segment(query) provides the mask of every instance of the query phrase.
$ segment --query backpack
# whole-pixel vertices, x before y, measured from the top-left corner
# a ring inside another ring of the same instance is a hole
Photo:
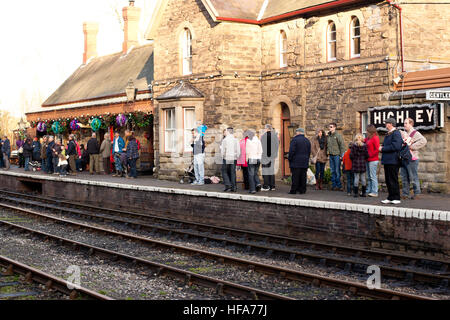
[[[412,155],[408,145],[405,143],[403,143],[401,148],[399,152],[399,160],[402,166],[406,167],[412,160]]]

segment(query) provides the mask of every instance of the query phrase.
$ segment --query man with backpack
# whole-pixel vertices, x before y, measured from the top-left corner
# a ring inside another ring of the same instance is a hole
[[[420,184],[418,176],[419,154],[418,150],[422,148],[427,144],[427,140],[421,133],[414,129],[414,120],[410,118],[407,118],[404,123],[405,131],[401,132],[404,143],[408,146],[411,153],[411,157],[410,161],[401,166],[400,170],[402,181],[402,199],[408,199],[410,195],[410,184],[413,183],[413,190],[414,194],[410,199],[417,199],[419,194],[421,194]]]
[[[400,162],[399,154],[402,148],[403,140],[400,131],[395,128],[396,120],[392,118],[385,119],[385,125],[388,132],[384,139],[383,146],[380,146],[379,150],[382,154],[381,161],[384,166],[385,175],[385,179],[388,191],[388,198],[380,202],[387,204],[400,204],[400,191],[398,177]]]

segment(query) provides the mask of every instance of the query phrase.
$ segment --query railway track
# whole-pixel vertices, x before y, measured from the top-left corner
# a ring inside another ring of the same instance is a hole
[[[355,295],[379,299],[430,299],[419,295],[406,294],[396,291],[384,289],[370,289],[359,283],[340,280],[278,267],[252,261],[185,247],[141,237],[126,233],[113,231],[76,222],[41,213],[31,210],[5,204],[0,204],[3,208],[40,218],[77,228],[85,229],[90,231],[109,234],[123,239],[136,241],[195,256],[203,256],[223,264],[236,264],[255,271],[283,277],[291,280],[311,283],[317,286],[323,286],[340,289],[351,293]],[[47,239],[52,239],[62,244],[68,244],[76,248],[83,248],[90,254],[96,253],[110,256],[114,259],[122,259],[146,265],[156,270],[156,274],[167,274],[172,277],[183,278],[189,284],[196,284],[205,286],[214,287],[220,292],[226,292],[235,295],[243,295],[250,298],[269,299],[286,299],[287,297],[260,291],[253,288],[245,288],[239,285],[237,286],[219,279],[207,279],[202,275],[155,263],[135,257],[78,242],[48,234],[5,221],[1,221],[0,223],[7,226],[38,235]]]
[[[333,266],[349,272],[353,269],[364,271],[375,262],[382,262],[386,265],[379,265],[383,277],[411,281],[439,286],[443,288],[448,287],[450,278],[448,273],[450,261],[440,260],[414,255],[408,255],[385,251],[344,246],[308,241],[257,233],[253,233],[236,229],[222,228],[207,225],[168,219],[136,213],[101,208],[87,205],[49,199],[40,200],[38,197],[11,192],[3,192],[7,195],[3,200],[53,211],[92,220],[111,222],[139,230],[146,231],[152,235],[156,233],[184,239],[194,239],[219,242],[222,246],[226,245],[243,248],[248,252],[253,251],[267,255],[275,255],[284,257],[292,261],[311,262],[325,266]],[[434,272],[424,272],[413,270],[413,267],[423,267],[430,269]],[[20,198],[26,198],[32,201],[28,202]]]
[[[31,285],[33,283],[44,285],[46,290],[54,290],[67,296],[72,299],[114,300],[109,297],[79,286],[73,286],[73,288],[69,288],[67,281],[47,273],[4,256],[0,256],[0,268],[6,269],[1,274],[1,278],[5,278],[7,281],[0,281],[0,288],[7,288],[9,293],[0,293],[0,300],[6,299],[28,298],[41,294],[40,290]],[[20,280],[19,276],[23,276],[23,280]]]

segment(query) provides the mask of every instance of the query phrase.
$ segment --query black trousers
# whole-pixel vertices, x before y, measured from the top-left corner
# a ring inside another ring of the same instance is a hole
[[[399,170],[399,166],[397,165],[384,165],[385,177],[385,179],[388,191],[388,197],[387,199],[391,201],[394,200],[400,200],[400,189],[398,179]]]
[[[242,167],[243,174],[244,186],[245,190],[249,190],[249,172],[248,167],[246,167],[242,166],[241,169]]]
[[[306,193],[307,177],[307,168],[291,168],[292,176],[292,181],[291,192],[298,192],[302,194]]]
[[[275,160],[274,160],[262,165],[262,173],[264,181],[263,186],[265,188],[275,188],[275,170],[274,166]]]

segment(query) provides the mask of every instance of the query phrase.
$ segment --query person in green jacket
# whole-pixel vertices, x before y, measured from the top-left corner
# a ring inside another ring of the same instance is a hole
[[[336,123],[330,123],[328,127],[329,130],[327,138],[327,153],[329,156],[330,162],[330,166],[332,177],[331,176],[332,186],[332,190],[339,191],[343,191],[341,180],[341,163],[343,156],[345,152],[345,143],[342,135],[335,131],[337,127]]]

